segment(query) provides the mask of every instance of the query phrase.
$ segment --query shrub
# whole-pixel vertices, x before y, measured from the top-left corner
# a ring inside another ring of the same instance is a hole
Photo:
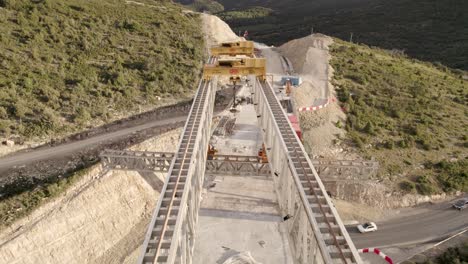
[[[403,180],[399,185],[402,190],[406,192],[413,192],[416,188],[416,184],[413,182],[407,180]]]
[[[335,125],[337,126],[335,127],[342,128],[342,124],[340,120],[338,120]]]
[[[437,258],[437,262],[441,264],[450,264],[467,263],[468,261],[468,243],[465,243],[465,244],[459,247],[451,247],[447,249],[444,253]]]
[[[366,133],[370,135],[374,135],[375,134],[375,130],[374,126],[371,121],[368,121],[366,125],[363,130]]]
[[[417,189],[420,194],[425,195],[430,195],[436,192],[436,190],[432,182],[428,176],[425,175],[423,176],[418,177],[417,182]]]
[[[366,78],[363,74],[351,73],[344,76],[344,77],[354,81],[355,82],[359,84],[364,85],[367,83],[367,79]]]
[[[465,160],[460,160],[453,162],[449,162],[445,160],[438,163],[434,166],[435,169],[438,174],[438,179],[441,183],[444,191],[449,192],[459,190],[464,191],[468,191],[468,160],[464,159]]]
[[[386,148],[391,150],[394,149],[395,146],[394,141],[390,140],[388,140],[385,142],[385,146]]]

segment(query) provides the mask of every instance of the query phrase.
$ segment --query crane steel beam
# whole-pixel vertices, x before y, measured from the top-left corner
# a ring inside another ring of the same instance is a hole
[[[274,181],[281,211],[285,217],[290,243],[296,263],[363,263],[320,179],[287,117],[270,84],[266,82],[256,79],[254,83],[252,93],[259,123],[261,127],[270,167]]]
[[[117,150],[113,150],[105,149],[100,155],[101,161],[104,167],[108,169],[119,170],[126,170],[156,172],[167,172],[171,164],[175,154],[167,152],[159,152],[137,151]]]
[[[213,63],[205,64],[203,70],[203,79],[208,80],[216,76],[242,76],[255,75],[262,79],[266,79],[266,60],[263,58],[252,58],[224,57],[215,59]]]
[[[270,169],[268,163],[263,163],[259,157],[255,156],[247,156],[225,155],[215,155],[212,159],[207,161],[206,170],[207,172],[219,174],[238,175],[254,175],[261,176],[270,175]]]
[[[250,57],[254,57],[254,45],[253,41],[238,41],[236,42],[227,42],[220,44],[222,45],[212,47],[210,50],[212,56],[228,55],[232,56],[241,55],[245,55]]]
[[[100,155],[101,161],[106,169],[148,172],[167,172],[175,153],[169,152],[132,151],[126,150],[112,150],[106,149]],[[322,179],[333,180],[349,180],[356,175],[364,176],[369,179],[377,173],[379,167],[379,163],[375,161],[349,160],[315,159],[311,159],[312,163],[318,174]],[[216,154],[212,160],[207,160],[206,169],[209,172],[213,172],[237,175],[247,173],[249,174],[256,173],[260,175],[270,175],[269,164],[262,163],[258,156],[227,155],[220,155]]]
[[[194,234],[197,221],[207,156],[207,149],[210,137],[214,103],[216,81],[211,82],[202,80],[199,86],[186,123],[179,142],[178,148],[169,170],[154,213],[144,240],[143,248],[138,263],[191,263],[194,245]]]
[[[167,172],[174,157],[174,153],[164,152],[132,151],[104,150],[100,155],[104,168],[114,170],[120,170],[146,172]],[[262,163],[258,156],[224,155],[217,155],[206,161],[206,172],[221,174],[238,175],[260,175],[258,176],[270,175],[270,170],[267,163]]]
[[[322,179],[327,178],[328,180],[332,179],[341,180],[349,180],[357,177],[358,175],[360,180],[366,179],[370,179],[374,176],[376,176],[379,169],[379,163],[376,161],[350,160],[343,160],[321,159],[314,159],[312,163],[316,169],[317,173],[319,174]]]

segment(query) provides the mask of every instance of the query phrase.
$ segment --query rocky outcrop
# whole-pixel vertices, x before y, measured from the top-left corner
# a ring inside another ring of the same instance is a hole
[[[152,188],[150,180],[146,177],[164,177],[164,175],[146,175],[142,176],[136,172],[129,172],[103,171],[101,166],[97,165],[61,196],[37,209],[29,216],[16,222],[0,234],[0,263],[134,263],[139,253],[139,247],[142,243],[146,230],[159,195],[159,191]],[[149,140],[132,148],[138,150],[161,151],[174,151],[180,134],[180,128]]]
[[[447,199],[448,198],[446,194],[434,195],[430,195],[406,194],[394,191],[385,184],[370,180],[365,181],[340,181],[324,182],[326,189],[333,196],[331,197],[349,202],[353,202],[381,209],[386,209],[408,207],[428,202]]]

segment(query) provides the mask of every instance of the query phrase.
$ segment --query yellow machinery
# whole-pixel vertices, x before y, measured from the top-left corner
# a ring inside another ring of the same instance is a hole
[[[219,46],[212,47],[211,50],[211,55],[213,56],[228,55],[232,56],[239,55],[245,55],[250,57],[254,57],[254,43],[251,41],[240,41],[236,42],[229,42],[223,43]]]
[[[292,88],[291,90],[291,83],[290,79],[287,79],[286,81],[286,85],[285,94],[288,96],[290,96]]]
[[[268,159],[266,153],[265,146],[266,145],[262,144],[262,148],[258,151],[258,158],[261,163],[268,163]]]
[[[216,64],[205,64],[203,74],[203,79],[207,80],[213,78],[211,77],[215,75],[234,76],[241,76],[254,75],[258,77],[262,80],[265,80],[266,76],[266,67],[265,69],[266,62],[264,58],[251,58],[243,56],[244,57],[238,56],[234,57],[230,56],[222,56],[217,59]]]
[[[212,160],[215,155],[218,151],[214,146],[210,144],[208,147],[208,153],[207,158],[208,160]]]

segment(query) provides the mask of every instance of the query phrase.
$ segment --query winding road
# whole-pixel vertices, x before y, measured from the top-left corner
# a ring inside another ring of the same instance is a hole
[[[179,116],[148,122],[143,124],[117,130],[117,131],[107,133],[94,136],[85,139],[50,147],[43,147],[25,152],[21,152],[3,157],[0,158],[0,172],[16,167],[29,165],[30,163],[61,157],[78,152],[86,148],[106,141],[115,140],[126,135],[157,126],[162,126],[179,122],[184,122],[188,116],[184,115],[185,116]]]
[[[444,239],[448,236],[468,228],[468,209],[459,211],[451,207],[452,201],[428,206],[405,209],[407,212],[403,213],[388,220],[380,222],[376,222],[378,229],[375,233],[360,234],[357,230],[356,226],[347,226],[348,231],[357,248],[377,247],[382,248],[393,246],[400,246],[411,245],[440,240]]]

